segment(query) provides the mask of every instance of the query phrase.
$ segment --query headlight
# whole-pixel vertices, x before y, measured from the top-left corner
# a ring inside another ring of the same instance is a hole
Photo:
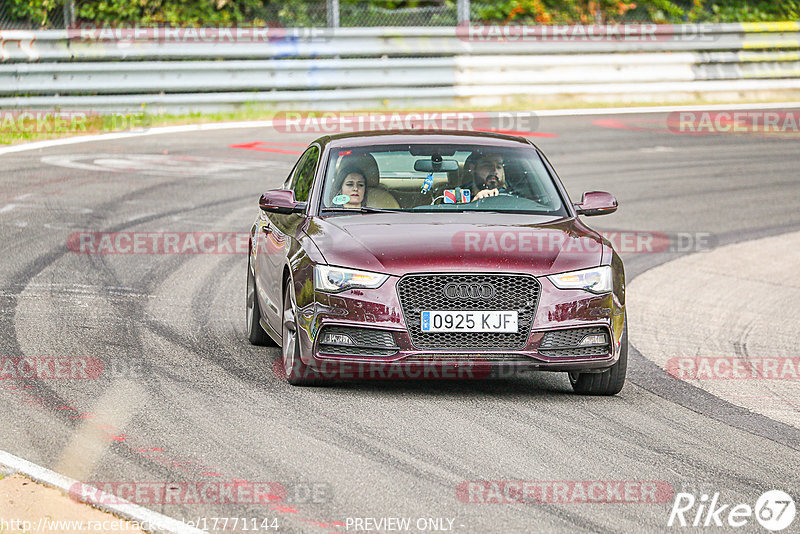
[[[561,289],[582,289],[595,293],[604,293],[612,290],[612,271],[610,266],[601,266],[601,267],[569,272],[548,276],[551,282],[557,287]]]
[[[320,291],[337,292],[349,289],[360,288],[378,288],[388,279],[388,275],[354,270],[322,265],[316,265],[314,271],[315,289]]]

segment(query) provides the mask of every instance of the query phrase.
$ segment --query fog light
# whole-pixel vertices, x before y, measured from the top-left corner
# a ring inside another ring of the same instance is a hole
[[[352,345],[354,344],[351,338],[345,334],[337,333],[326,333],[326,334],[322,341],[323,344],[340,345]]]
[[[607,343],[605,334],[591,334],[583,337],[579,344],[581,346],[599,346],[606,345]]]

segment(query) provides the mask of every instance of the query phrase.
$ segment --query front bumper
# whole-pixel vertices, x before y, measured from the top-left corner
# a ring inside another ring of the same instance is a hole
[[[546,277],[539,278],[541,290],[534,317],[524,345],[513,350],[484,348],[480,349],[426,349],[415,346],[408,331],[396,287],[398,278],[391,277],[380,288],[368,290],[349,290],[334,294],[315,292],[312,300],[299,307],[298,314],[300,351],[303,362],[315,369],[352,373],[354,378],[373,373],[374,368],[383,368],[411,378],[418,370],[439,369],[439,374],[429,370],[430,375],[442,378],[464,378],[486,376],[500,376],[528,370],[601,372],[618,361],[625,309],[618,294],[612,293],[597,295],[581,290],[561,290],[552,285]],[[571,331],[575,329],[590,329],[605,333],[608,344],[605,350],[582,354],[545,350],[543,342],[548,333]],[[322,342],[321,334],[334,327],[339,330],[353,328],[381,334],[384,344],[376,351],[343,351]],[[386,372],[374,378],[393,378]]]

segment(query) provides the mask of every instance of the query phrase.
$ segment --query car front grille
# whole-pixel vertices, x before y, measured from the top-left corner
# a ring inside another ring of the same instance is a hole
[[[459,362],[480,363],[509,362],[522,362],[529,363],[537,361],[532,358],[527,356],[515,354],[496,353],[476,354],[425,354],[424,353],[410,356],[400,361],[411,363],[444,363]]]
[[[537,351],[543,356],[556,357],[599,356],[608,354],[610,351],[610,344],[582,347],[579,344],[585,336],[593,334],[604,334],[608,342],[608,332],[605,328],[597,327],[582,328],[568,329],[546,332]]]
[[[392,333],[384,330],[349,327],[327,326],[322,329],[319,335],[319,352],[329,355],[354,356],[390,356],[396,354],[399,349],[396,345]],[[329,336],[345,336],[351,340],[351,344],[346,344],[339,342],[326,342]]]
[[[402,277],[397,285],[398,294],[412,344],[418,349],[475,349],[520,350],[526,346],[541,291],[541,285],[535,277],[528,275],[486,274],[415,274]],[[518,311],[518,331],[514,333],[473,332],[435,333],[421,332],[421,314],[422,310],[453,311],[487,310],[498,311]],[[445,296],[445,288],[450,284],[492,287],[491,296],[485,293],[472,296]]]

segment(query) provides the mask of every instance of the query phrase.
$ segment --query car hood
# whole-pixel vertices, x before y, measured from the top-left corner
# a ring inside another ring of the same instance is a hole
[[[476,213],[441,214],[394,213],[338,215],[311,219],[306,232],[319,249],[328,264],[401,276],[411,272],[487,272],[508,271],[529,273],[537,276],[597,266],[601,264],[604,246],[600,235],[582,224],[579,220],[518,214]]]

